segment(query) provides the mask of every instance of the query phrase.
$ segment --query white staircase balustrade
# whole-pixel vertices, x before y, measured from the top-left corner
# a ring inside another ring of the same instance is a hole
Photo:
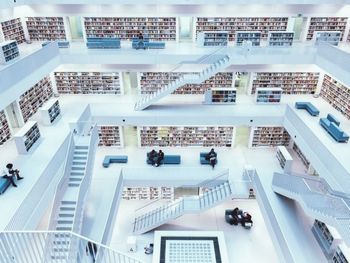
[[[171,81],[166,85],[156,92],[151,94],[145,95],[135,104],[135,110],[139,111],[145,109],[154,103],[175,91],[177,89],[187,84],[200,84],[214,75],[227,67],[230,63],[230,57],[227,55],[215,55],[211,54],[207,55],[200,59],[197,63],[213,63],[198,74],[187,74],[183,75],[177,79]]]
[[[232,198],[249,198],[249,191],[251,184],[251,180],[241,181],[237,181],[228,182],[228,170],[227,170],[215,178],[207,181],[200,186],[207,189],[201,196],[189,196],[180,198],[174,201],[170,202],[164,204],[163,200],[159,199],[137,210],[136,210],[133,230],[134,234],[141,234],[151,230],[183,215],[188,214],[199,213],[216,206],[221,203]],[[237,184],[245,184],[244,188],[234,186]],[[244,193],[240,192],[234,192],[243,189]]]
[[[21,263],[48,263],[52,262],[69,263],[89,263],[93,262],[106,263],[143,263],[143,262],[96,242],[81,236],[72,232],[48,231],[24,231],[20,232],[12,231],[0,232],[0,262],[8,263],[12,262]],[[44,258],[48,244],[54,239],[56,239],[56,245],[55,249],[60,258],[58,261]],[[66,251],[66,244],[68,243],[75,244],[75,253],[67,254]]]
[[[347,194],[333,191],[324,180],[305,175],[302,175],[274,173],[272,184],[272,187],[275,192],[291,199],[298,201],[306,213],[310,215],[310,216],[336,228],[349,247],[350,244],[350,206],[349,208],[350,200]]]
[[[50,222],[50,230],[53,229],[57,231],[73,231],[80,234],[82,227],[83,213],[85,202],[91,181],[93,160],[97,146],[98,136],[97,126],[89,124],[89,132],[85,133],[75,134],[73,139],[74,143],[72,143],[73,150],[67,156],[67,160],[65,170],[65,174],[57,189],[56,195]],[[66,240],[66,236],[52,235],[52,240],[48,243],[45,258],[51,262],[60,262],[60,260],[71,257],[70,254],[76,254],[76,244]]]

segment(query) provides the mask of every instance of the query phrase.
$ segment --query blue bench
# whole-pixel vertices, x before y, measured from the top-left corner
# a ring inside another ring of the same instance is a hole
[[[349,138],[349,136],[339,127],[340,123],[339,121],[335,119],[335,117],[328,113],[327,118],[320,118],[320,120],[319,122],[322,127],[338,142],[348,142]]]
[[[179,155],[164,155],[164,159],[161,162],[161,164],[180,164],[181,162],[181,156]],[[147,157],[146,163],[147,161],[147,164],[151,164],[151,162]]]
[[[69,48],[70,44],[70,42],[68,41],[57,41],[59,49],[60,48]],[[51,44],[51,41],[47,41],[43,43],[42,42],[42,47],[43,47],[49,44],[50,42]]]
[[[11,182],[5,178],[1,176],[0,179],[0,194],[3,194],[11,184]]]
[[[313,116],[317,116],[319,115],[319,111],[312,103],[308,102],[296,102],[295,104],[295,108],[298,109],[303,109],[307,110],[308,113]]]
[[[132,48],[135,49],[164,49],[165,47],[165,42],[149,42],[149,40],[143,40],[143,44],[141,47],[139,44],[139,40],[133,40],[132,43]]]
[[[128,159],[128,156],[122,155],[115,155],[117,156],[112,155],[109,155],[105,156],[105,157],[103,161],[103,167],[108,168],[110,163],[127,163]]]
[[[205,159],[208,153],[204,152],[201,152],[200,155],[200,163],[203,165],[210,165],[210,160],[207,160]],[[216,163],[214,164],[217,164],[218,160],[216,158]]]
[[[86,46],[90,49],[117,49],[121,47],[121,43],[119,38],[87,38]]]

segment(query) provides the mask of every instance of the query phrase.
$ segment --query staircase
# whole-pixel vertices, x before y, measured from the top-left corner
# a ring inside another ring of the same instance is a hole
[[[133,230],[134,234],[141,234],[151,230],[162,225],[169,221],[177,218],[185,214],[198,213],[215,206],[235,196],[234,195],[233,188],[229,181],[226,181],[222,183],[213,187],[200,196],[183,197],[164,205],[156,207],[153,204],[154,209],[151,209],[147,212],[142,213],[142,215],[135,217],[134,226]],[[159,200],[155,202],[156,205]]]
[[[145,109],[154,103],[175,91],[177,89],[187,84],[200,84],[214,75],[227,67],[230,63],[230,57],[227,55],[220,55],[210,56],[206,55],[202,60],[201,63],[209,63],[207,62],[214,63],[206,68],[198,74],[187,74],[183,75],[179,78],[170,82],[159,90],[157,92],[143,96],[135,105],[135,110],[139,111]],[[213,57],[215,59],[213,62]]]
[[[345,194],[334,192],[324,180],[309,176],[274,173],[272,184],[272,187],[275,192],[291,199],[298,201],[306,213],[310,215],[311,217],[323,222],[336,228],[339,233],[348,246],[350,245],[350,198]]]
[[[65,170],[65,174],[60,182],[56,192],[55,201],[50,221],[50,229],[60,232],[69,231],[73,231],[79,234],[81,230],[85,201],[90,185],[92,173],[92,165],[98,136],[96,126],[91,136],[84,136],[74,135],[67,159]],[[52,240],[49,241],[50,247],[46,251],[46,260],[53,262],[59,262],[73,258],[76,250],[75,245],[65,234],[56,234],[51,236]]]

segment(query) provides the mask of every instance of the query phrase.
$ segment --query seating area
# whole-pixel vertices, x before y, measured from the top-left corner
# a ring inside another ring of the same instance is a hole
[[[295,104],[295,108],[298,109],[304,109],[312,116],[317,116],[319,115],[319,111],[312,103],[308,102],[296,102]]]
[[[165,42],[151,42],[147,39],[144,39],[143,42],[143,46],[139,45],[139,40],[137,39],[133,39],[132,42],[132,48],[135,49],[164,49],[165,47]]]
[[[329,114],[328,114],[326,118],[320,118],[320,120],[319,122],[322,127],[338,142],[343,142],[347,143],[349,139],[349,136],[339,127],[340,123],[333,115]]]
[[[128,156],[122,155],[106,155],[103,161],[103,167],[108,168],[111,163],[127,163],[128,159]]]
[[[86,46],[90,49],[117,49],[121,48],[121,43],[119,38],[87,38]]]
[[[60,48],[69,48],[70,44],[70,42],[68,41],[57,41],[59,49]],[[51,41],[47,41],[43,43],[42,42],[42,47],[43,47],[49,44],[50,42],[51,44]]]
[[[1,176],[0,179],[0,194],[3,194],[11,184],[10,181],[5,178]]]
[[[161,164],[180,164],[181,162],[181,156],[179,155],[164,155],[164,159],[161,162]],[[152,164],[148,157],[148,155],[146,160],[147,164]]]
[[[201,152],[200,155],[200,164],[205,165],[210,165],[210,160],[206,160],[206,157],[208,153],[206,152]],[[215,164],[217,164],[218,160],[216,158]]]

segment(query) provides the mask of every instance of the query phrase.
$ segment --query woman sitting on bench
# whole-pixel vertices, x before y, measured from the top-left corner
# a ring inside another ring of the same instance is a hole
[[[207,155],[206,155],[205,159],[210,162],[210,164],[214,170],[214,168],[217,162],[217,154],[214,150],[213,147]]]
[[[158,152],[155,164],[156,167],[160,166],[160,165],[164,158],[164,152],[162,150],[158,150],[160,151]]]
[[[3,173],[6,174],[2,177],[10,181],[10,182],[14,187],[18,187],[17,186],[14,181],[14,177],[16,177],[18,181],[19,180],[23,179],[23,177],[20,177],[19,174],[19,170],[15,169],[13,169],[13,165],[14,164],[10,163],[6,165],[7,171]]]
[[[158,155],[156,151],[153,149],[152,150],[152,151],[147,154],[149,162],[152,164],[150,165],[155,165],[156,161],[158,156],[156,155]]]

